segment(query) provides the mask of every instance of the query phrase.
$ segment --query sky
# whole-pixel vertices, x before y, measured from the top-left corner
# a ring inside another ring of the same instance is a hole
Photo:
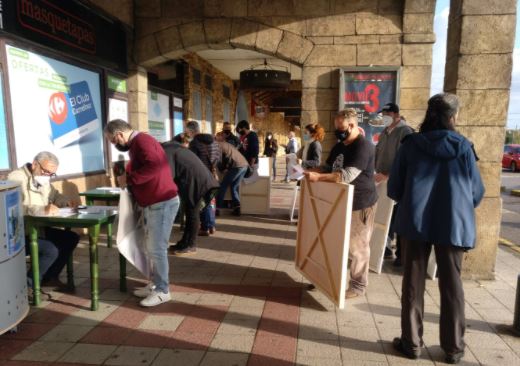
[[[435,17],[434,22],[434,31],[436,34],[436,42],[433,47],[432,83],[431,88],[431,95],[442,92],[444,80],[444,72],[446,53],[446,43],[448,22],[449,10],[449,0],[437,0]],[[517,17],[516,34],[515,45],[513,53],[513,68],[511,89],[510,102],[507,125],[508,128],[513,128],[520,129],[520,17]],[[520,1],[518,5],[517,13],[519,13],[520,7]]]

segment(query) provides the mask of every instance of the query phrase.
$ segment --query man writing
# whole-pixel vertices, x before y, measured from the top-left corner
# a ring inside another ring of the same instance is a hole
[[[145,244],[146,252],[152,264],[152,282],[146,286],[135,290],[133,295],[143,298],[139,305],[146,307],[155,306],[170,300],[171,296],[169,290],[169,267],[167,252],[172,226],[179,207],[179,199],[177,195],[177,187],[173,179],[166,155],[161,145],[150,135],[133,130],[129,124],[121,120],[113,120],[106,125],[104,130],[105,138],[119,150],[129,152],[130,160],[126,168],[126,174],[118,177],[118,182],[121,187],[128,187],[134,199],[143,211],[145,230]]]
[[[54,154],[45,151],[37,154],[32,163],[27,163],[22,167],[11,172],[7,179],[21,183],[22,202],[25,215],[50,215],[58,213],[60,207],[76,207],[76,203],[58,192],[50,182],[51,177],[55,177],[59,164],[58,158]],[[59,276],[79,241],[79,235],[74,232],[50,227],[46,227],[38,239],[38,244],[40,279],[43,286],[48,286],[64,290],[67,286],[59,280]],[[26,236],[26,251],[30,253],[30,240]],[[28,283],[32,287],[32,274],[28,272]]]
[[[341,182],[354,185],[354,195],[352,211],[350,244],[349,253],[351,259],[349,287],[346,294],[346,298],[353,298],[364,294],[368,283],[368,276],[370,253],[369,243],[372,234],[377,196],[374,179],[374,146],[362,136],[358,128],[356,109],[349,108],[339,112],[335,119],[336,136],[339,141],[333,148],[326,162],[326,166],[322,168],[323,173],[309,171],[304,174],[312,182],[320,181]]]

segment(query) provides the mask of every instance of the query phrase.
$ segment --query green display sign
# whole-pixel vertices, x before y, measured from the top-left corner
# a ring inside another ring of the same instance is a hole
[[[114,76],[110,75],[108,75],[108,87],[110,90],[122,93],[127,93],[127,85],[126,80],[118,78]]]

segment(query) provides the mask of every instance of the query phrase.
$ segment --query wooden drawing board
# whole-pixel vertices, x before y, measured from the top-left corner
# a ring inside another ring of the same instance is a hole
[[[385,181],[378,184],[376,187],[378,198],[375,214],[374,222],[374,226],[370,242],[370,259],[369,268],[374,272],[380,274],[382,269],[387,237],[388,236],[394,203],[387,195],[387,182]]]
[[[347,285],[347,270],[352,210],[353,192],[354,186],[338,183],[320,182],[310,183],[307,179],[303,179],[301,187],[295,263],[296,269],[319,290],[325,294],[338,308],[343,309],[345,304],[345,293]]]

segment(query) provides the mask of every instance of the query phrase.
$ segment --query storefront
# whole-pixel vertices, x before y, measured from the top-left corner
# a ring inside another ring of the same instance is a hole
[[[127,59],[127,33],[123,24],[76,0],[65,1],[49,0],[9,0],[1,2],[0,63],[0,174],[5,175],[8,171],[31,161],[39,151],[50,151],[56,154],[60,161],[59,174],[61,179],[106,173],[110,167],[109,163],[120,158],[104,141],[102,130],[107,121],[116,118],[128,120]]]

